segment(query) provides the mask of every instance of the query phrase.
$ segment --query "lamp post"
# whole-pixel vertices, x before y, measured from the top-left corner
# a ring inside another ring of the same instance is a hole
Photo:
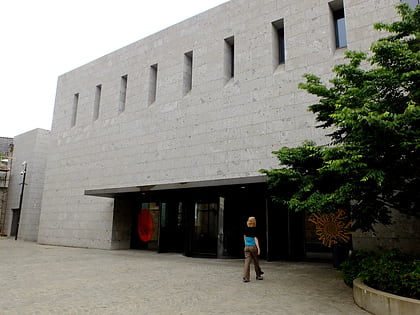
[[[27,163],[25,160],[22,164],[24,168],[23,169],[21,172],[22,178],[21,189],[19,203],[19,209],[18,207],[19,212],[18,216],[17,221],[16,231],[15,240],[17,240],[19,227],[20,217],[22,206],[24,189],[25,185],[26,174],[27,170]]]

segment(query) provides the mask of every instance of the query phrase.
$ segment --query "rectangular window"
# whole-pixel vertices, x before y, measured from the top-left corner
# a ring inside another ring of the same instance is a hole
[[[124,111],[125,109],[126,101],[127,87],[128,77],[129,76],[125,75],[121,77],[120,89],[119,106],[119,111],[120,113]]]
[[[346,29],[345,20],[344,9],[341,9],[333,12],[334,20],[335,31],[336,45],[337,48],[345,47],[347,46]]]
[[[273,27],[273,59],[274,67],[276,67],[281,64],[285,64],[285,44],[284,25],[284,21],[285,20],[281,19],[272,23]]]
[[[77,113],[79,100],[79,93],[75,93],[73,97],[72,115],[71,123],[71,127],[75,126],[76,124]]]
[[[192,90],[192,77],[193,57],[193,52],[191,51],[189,52],[184,54],[184,62],[183,81],[183,94],[185,95]]]
[[[403,0],[400,2],[407,3],[411,9],[415,9],[417,5],[419,5],[420,4],[420,0]]]
[[[225,41],[225,52],[224,56],[225,60],[224,59],[225,65],[225,76],[227,81],[234,77],[234,70],[235,72],[234,63],[234,36],[227,38],[223,41]]]
[[[334,27],[335,35],[335,40],[336,48],[340,48],[348,46],[347,45],[346,25],[344,9],[342,0],[337,0],[329,3],[330,7],[332,11]]]
[[[99,115],[100,101],[101,97],[101,93],[102,85],[98,85],[96,86],[95,95],[94,104],[93,119],[94,121],[98,119]]]
[[[150,67],[149,90],[149,104],[151,104],[155,102],[156,101],[157,89],[157,78],[158,68],[158,64],[155,64]]]

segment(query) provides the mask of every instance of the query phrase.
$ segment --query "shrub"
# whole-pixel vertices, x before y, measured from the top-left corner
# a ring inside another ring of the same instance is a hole
[[[359,277],[359,274],[362,268],[361,265],[362,260],[370,255],[370,253],[362,251],[354,251],[349,257],[348,259],[341,264],[340,265],[341,270],[343,277],[344,282],[349,286],[352,287],[353,283],[353,280]]]
[[[354,278],[360,278],[367,285],[373,288],[390,293],[411,298],[420,299],[420,259],[409,255],[404,254],[397,250],[391,250],[378,253],[358,251],[353,253],[341,266],[344,282],[351,287]]]

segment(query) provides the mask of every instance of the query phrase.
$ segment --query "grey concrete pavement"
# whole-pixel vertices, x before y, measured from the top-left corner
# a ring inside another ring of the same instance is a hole
[[[250,283],[243,283],[241,279],[243,260],[225,260],[190,258],[177,254],[161,254],[147,251],[125,250],[112,251],[50,246],[10,239],[0,238],[0,279],[1,283],[0,314],[186,314],[353,314],[368,314],[354,305],[351,289],[345,286],[338,272],[328,264],[314,263],[262,262],[262,267],[265,272],[264,281],[256,281],[254,276]]]

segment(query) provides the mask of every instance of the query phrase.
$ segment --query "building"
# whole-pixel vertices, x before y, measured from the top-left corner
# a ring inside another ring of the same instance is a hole
[[[5,137],[0,137],[0,154],[6,157],[8,157],[13,151],[13,138]]]
[[[41,210],[41,204],[44,182],[46,164],[49,151],[50,131],[42,129],[35,129],[14,137],[14,142],[15,148],[13,156],[13,168],[11,166],[8,196],[7,208],[4,221],[5,222],[4,231],[7,235],[16,237],[18,235],[20,239],[31,241],[37,241],[38,237],[38,227]]]
[[[10,179],[10,171],[12,164],[12,158],[14,145],[13,144],[13,138],[4,137],[0,137],[0,236],[6,236],[5,229],[5,222],[7,210],[8,192],[9,183]]]
[[[305,73],[313,73],[327,80],[334,65],[343,62],[345,49],[367,51],[379,34],[372,28],[375,22],[390,22],[396,18],[395,6],[400,1],[232,0],[219,6],[93,61],[59,77],[39,224],[38,243],[111,249],[146,248],[161,251],[175,251],[190,255],[217,257],[234,257],[242,255],[242,229],[248,215],[256,216],[260,230],[265,232],[262,238],[263,256],[269,259],[302,258],[317,246],[305,236],[304,215],[281,211],[267,197],[264,177],[258,171],[262,168],[277,167],[277,160],[271,152],[283,146],[296,146],[308,138],[320,143],[325,141],[323,131],[315,128],[314,116],[306,108],[316,99],[296,87]]]

